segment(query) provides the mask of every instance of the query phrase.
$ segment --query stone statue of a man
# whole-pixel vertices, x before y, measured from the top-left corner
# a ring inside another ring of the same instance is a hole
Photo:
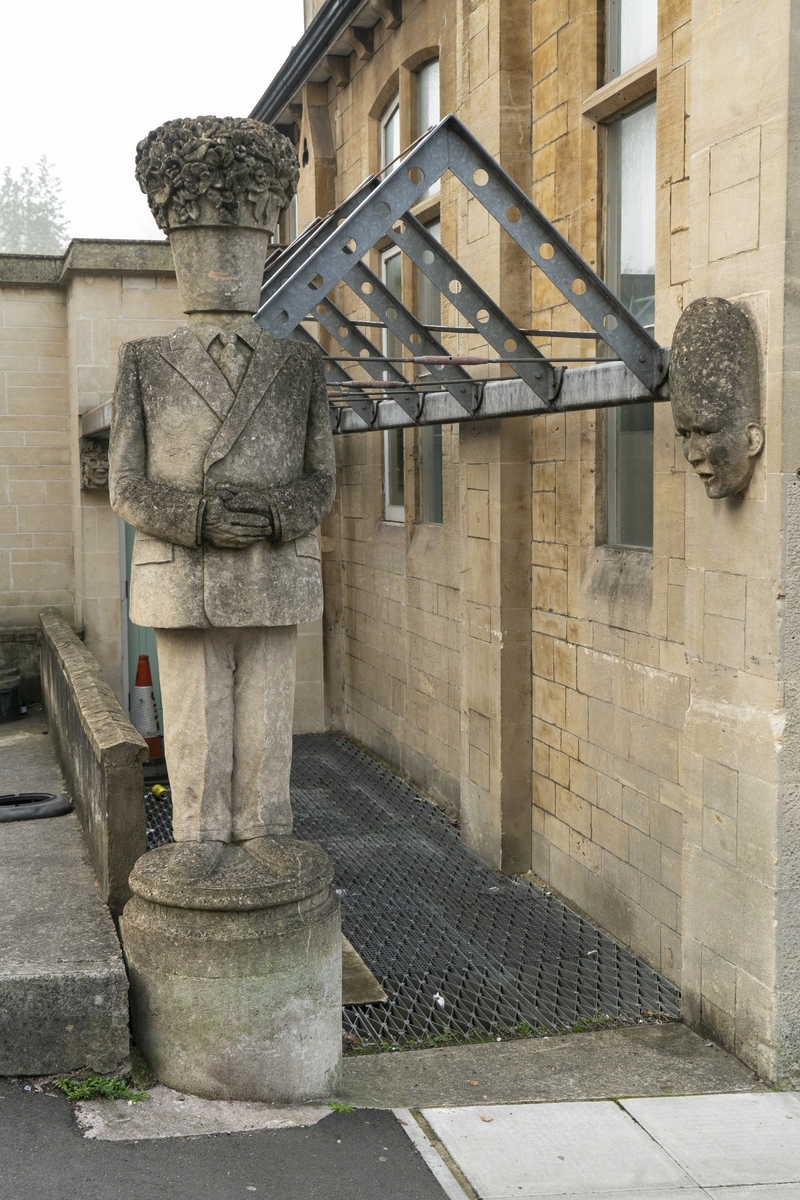
[[[755,331],[745,313],[724,298],[708,297],[692,302],[679,318],[673,339],[669,373],[671,402],[676,431],[682,439],[684,456],[703,481],[708,498],[717,499],[739,495],[745,491],[751,479],[756,459],[764,446],[764,434],[760,419],[759,361]]]
[[[121,350],[110,443],[110,493],[113,510],[136,529],[130,589],[130,618],[156,630],[176,846],[168,868],[176,879],[199,880],[215,869],[224,844],[235,843],[280,874],[292,870],[289,783],[297,623],[317,619],[322,609],[321,570],[315,529],[331,508],[335,487],[334,456],[321,355],[302,342],[276,339],[254,322],[270,235],[295,189],[299,172],[292,145],[272,128],[256,121],[204,117],[167,122],[137,146],[137,177],[160,227],[169,235],[186,324],[169,335],[127,343]]]

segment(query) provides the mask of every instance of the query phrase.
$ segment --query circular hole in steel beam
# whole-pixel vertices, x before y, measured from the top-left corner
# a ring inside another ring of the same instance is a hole
[[[406,226],[404,221],[400,220],[394,224],[392,228],[392,232],[397,236],[403,236],[406,231]]]
[[[389,307],[386,311],[386,315],[388,319],[393,320],[397,318],[397,311],[394,307]]]
[[[488,311],[484,309],[480,309],[476,315],[476,319],[478,323],[482,324],[486,324],[490,319],[490,315]]]
[[[611,331],[615,330],[618,325],[618,318],[613,314],[607,314],[603,319],[603,325],[606,330]]]
[[[462,290],[462,285],[461,281],[457,279],[454,279],[449,282],[448,286],[448,290],[453,294],[459,294]]]
[[[412,345],[416,346],[420,345],[422,340],[419,333],[414,332],[410,336],[409,340]]]
[[[571,288],[573,294],[580,296],[584,295],[586,292],[586,284],[584,280],[579,278],[577,278],[572,281]]]
[[[434,263],[435,259],[435,255],[433,251],[429,250],[425,250],[422,255],[422,260],[425,264],[430,265]]]
[[[389,216],[391,212],[391,207],[386,201],[378,201],[375,206],[375,212],[379,217],[384,218]]]
[[[553,258],[555,252],[553,247],[550,243],[544,242],[539,247],[539,255],[542,259],[549,260]]]
[[[308,283],[309,289],[314,290],[320,290],[323,284],[323,278],[320,274],[316,274]]]
[[[356,253],[358,248],[356,241],[352,238],[343,244],[342,249],[345,254],[351,255]]]
[[[477,168],[473,174],[473,180],[475,184],[482,187],[486,185],[489,180],[489,176],[486,170],[482,168]]]
[[[513,353],[517,348],[517,344],[516,340],[512,338],[509,338],[504,341],[504,347],[505,351],[509,353]]]
[[[423,183],[425,178],[424,171],[418,167],[413,167],[408,170],[407,175],[408,178],[411,183],[417,186]]]
[[[521,210],[516,206],[510,206],[506,211],[506,218],[510,223],[515,224],[521,220]]]
[[[361,286],[361,290],[363,294],[367,295],[371,295],[373,291],[373,284],[369,281],[364,281]]]
[[[288,313],[284,310],[277,315],[277,323],[280,325],[284,325],[289,321]]]
[[[363,360],[370,357],[370,350],[366,348],[362,348],[360,351],[360,356]]]
[[[343,325],[339,327],[338,333],[340,337],[346,337],[349,335],[349,331],[348,327]]]
[[[318,315],[324,315],[327,311],[327,307],[324,303],[316,306],[316,311]]]

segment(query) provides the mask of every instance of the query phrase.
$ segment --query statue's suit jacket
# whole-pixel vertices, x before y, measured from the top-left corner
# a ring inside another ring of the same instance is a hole
[[[335,493],[335,464],[322,361],[317,349],[292,339],[280,340],[255,326],[258,337],[249,367],[236,395],[198,337],[186,326],[169,335],[123,344],[113,408],[109,456],[110,497],[114,511],[136,529],[130,588],[130,617],[136,624],[164,628],[232,627],[286,625],[318,618],[323,608],[319,548],[313,530],[330,510]],[[280,535],[277,541],[261,540],[244,549],[218,549],[200,542],[206,500],[223,484],[267,493]]]

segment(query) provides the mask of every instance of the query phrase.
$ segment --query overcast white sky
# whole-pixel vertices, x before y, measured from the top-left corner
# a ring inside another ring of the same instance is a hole
[[[31,0],[2,6],[3,69],[0,73],[0,169],[33,166],[44,151],[60,179],[71,236],[85,238],[161,238],[134,177],[135,144],[152,128],[171,118],[202,115],[247,116],[279,69],[303,30],[303,0],[268,0],[247,4],[205,0],[176,3],[171,0]]]

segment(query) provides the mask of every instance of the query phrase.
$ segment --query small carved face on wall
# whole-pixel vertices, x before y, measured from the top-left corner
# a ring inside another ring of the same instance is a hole
[[[108,458],[108,443],[88,438],[82,438],[80,447],[81,485],[82,489],[91,489],[104,488],[108,486],[109,465]]]
[[[720,298],[704,298],[689,305],[679,319],[674,335],[669,375],[672,409],[677,434],[682,438],[684,456],[703,481],[708,497],[716,499],[743,493],[751,479],[756,459],[763,448],[764,434],[760,421],[758,349],[754,330],[746,315],[728,301]]]

